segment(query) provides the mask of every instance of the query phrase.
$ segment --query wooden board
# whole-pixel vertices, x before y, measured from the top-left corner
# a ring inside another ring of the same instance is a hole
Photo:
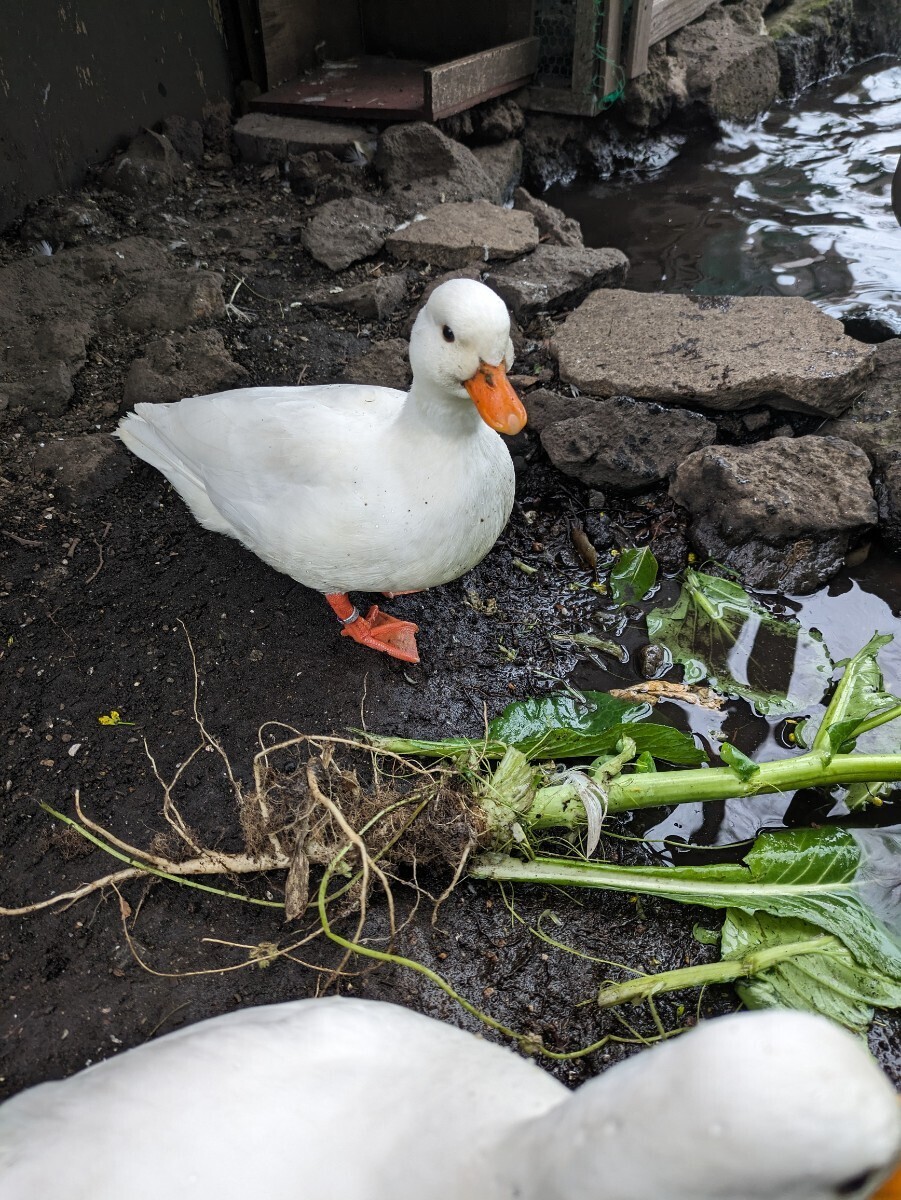
[[[595,0],[577,0],[574,27],[574,44],[571,79],[571,87],[574,94],[581,96],[593,95],[597,67],[596,48],[599,38],[597,15]]]
[[[310,51],[314,41],[315,15],[310,5],[297,3],[292,0],[259,0],[260,26],[263,44],[268,88],[272,88],[293,77],[309,63]]]
[[[697,18],[713,4],[716,0],[654,0],[651,17],[648,45],[653,45]]]
[[[529,37],[426,69],[424,73],[425,108],[428,119],[435,120],[449,116],[523,85],[529,81],[537,66],[539,45],[538,38]]]
[[[601,94],[602,98],[611,95],[618,87],[621,77],[618,67],[621,59],[621,47],[623,24],[623,0],[605,0],[603,28],[601,38],[605,56]]]
[[[306,74],[266,93],[252,102],[252,109],[292,116],[315,117],[365,117],[388,120],[420,120],[425,117],[424,92],[424,63],[384,58],[362,57]]]
[[[631,79],[647,71],[649,42],[653,0],[633,0],[633,5],[629,40],[624,67],[627,79]]]

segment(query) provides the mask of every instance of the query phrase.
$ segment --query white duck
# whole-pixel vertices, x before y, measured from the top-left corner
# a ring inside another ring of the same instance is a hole
[[[507,309],[498,296],[476,280],[448,280],[435,290],[415,321],[409,348],[414,381],[408,394],[384,387],[349,385],[242,389],[165,404],[141,403],[119,423],[118,435],[127,447],[166,476],[205,528],[234,536],[272,567],[325,594],[347,637],[406,661],[418,662],[414,624],[394,619],[373,607],[362,617],[345,595],[350,591],[379,591],[391,595],[433,587],[460,576],[488,554],[508,520],[514,493],[513,465],[498,432],[516,434],[526,423],[525,410],[505,376],[513,358]]]
[[[891,1087],[860,1042],[824,1019],[783,1010],[722,1017],[622,1063],[572,1093],[530,1061],[462,1031],[390,1004],[334,997],[247,1009],[190,1026],[60,1082],[40,1085],[0,1106],[0,1194],[4,1200],[157,1200],[161,1197],[196,1200],[666,1200],[825,1200],[899,1196],[901,1172],[879,1189],[901,1155],[901,1108]]]

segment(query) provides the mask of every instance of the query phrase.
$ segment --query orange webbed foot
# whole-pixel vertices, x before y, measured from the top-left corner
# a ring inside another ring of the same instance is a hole
[[[343,594],[328,594],[326,599],[343,625],[342,634],[363,645],[409,663],[420,662],[415,636],[419,627],[411,622],[404,621],[381,612],[377,606],[372,606],[363,617]]]

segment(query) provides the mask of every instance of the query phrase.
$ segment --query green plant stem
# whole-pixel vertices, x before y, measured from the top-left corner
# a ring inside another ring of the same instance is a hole
[[[770,793],[791,792],[808,787],[831,787],[839,784],[892,782],[901,780],[901,755],[830,754],[829,750],[815,750],[799,756],[760,764],[758,770],[744,780],[730,767],[620,775],[605,785],[608,796],[608,814],[680,803],[703,802]],[[540,789],[522,823],[533,828],[574,827],[584,823],[584,816],[575,788],[565,783]]]
[[[605,985],[598,993],[597,1002],[601,1007],[610,1007],[626,1003],[636,1004],[658,995],[682,989],[702,987],[711,984],[725,984],[754,977],[783,962],[807,954],[822,953],[841,945],[831,934],[783,945],[754,950],[737,959],[728,958],[712,963],[682,968]]]

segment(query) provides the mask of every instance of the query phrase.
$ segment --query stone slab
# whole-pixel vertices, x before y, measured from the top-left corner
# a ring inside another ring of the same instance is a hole
[[[436,206],[425,213],[422,220],[416,220],[387,237],[386,248],[392,256],[402,261],[425,262],[452,269],[462,267],[471,263],[513,259],[533,251],[538,243],[538,229],[531,215],[521,211],[504,209],[483,199],[470,202],[450,203]]]
[[[620,289],[594,291],[558,330],[552,346],[559,362],[560,378],[595,396],[622,395],[727,411],[761,405],[827,416],[840,416],[863,387],[874,367],[874,348],[847,337],[840,323],[801,297],[688,296],[640,293]]]

